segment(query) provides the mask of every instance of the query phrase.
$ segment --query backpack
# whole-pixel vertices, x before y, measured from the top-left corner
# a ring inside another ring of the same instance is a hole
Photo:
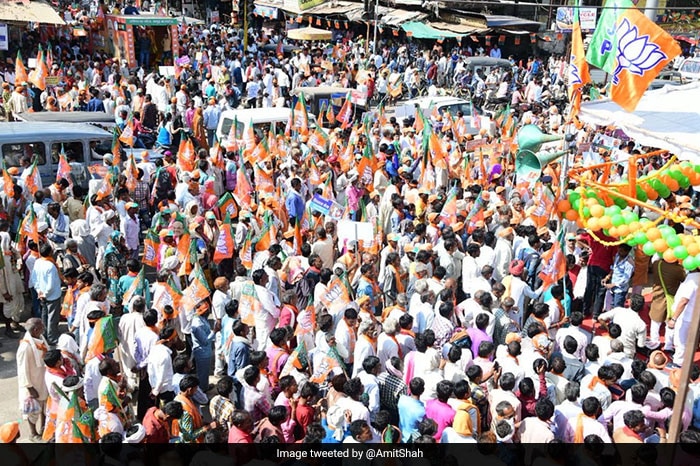
[[[161,167],[157,171],[155,176],[156,196],[157,198],[162,199],[166,197],[168,192],[173,189],[172,182],[170,175],[166,169]]]

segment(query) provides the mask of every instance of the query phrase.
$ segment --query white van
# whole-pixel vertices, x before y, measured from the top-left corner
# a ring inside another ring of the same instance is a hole
[[[113,137],[111,133],[89,124],[67,123],[56,123],[2,122],[0,126],[0,151],[7,167],[21,167],[20,161],[22,157],[27,156],[31,158],[36,157],[40,175],[44,186],[48,186],[55,182],[59,158],[59,154],[64,150],[69,160],[73,160],[72,171],[75,181],[87,188],[92,165],[102,165],[102,156],[111,153],[112,141]]]
[[[433,97],[422,97],[406,101],[404,104],[396,107],[395,114],[396,119],[400,122],[404,119],[416,116],[416,108],[420,108],[425,116],[429,117],[435,107],[440,115],[448,111],[453,118],[457,118],[458,112],[461,112],[465,121],[468,133],[473,134],[479,133],[479,129],[474,128],[471,123],[472,117],[472,106],[470,101],[456,97],[446,96],[437,96]],[[485,116],[480,116],[481,121],[479,127],[489,129],[489,133],[494,135],[496,130],[496,124]]]
[[[688,58],[682,62],[678,70],[684,80],[692,81],[696,81],[700,80],[700,57],[694,57],[692,58]]]
[[[235,134],[237,139],[242,139],[245,132],[252,123],[255,132],[261,136],[270,130],[271,124],[275,124],[277,134],[283,134],[292,111],[292,108],[281,108],[273,107],[271,108],[260,108],[229,110],[223,112],[221,116],[217,130],[217,138],[224,144],[228,142],[228,137],[235,120],[237,123]],[[309,125],[313,128],[316,124],[316,120],[314,114],[309,114]]]

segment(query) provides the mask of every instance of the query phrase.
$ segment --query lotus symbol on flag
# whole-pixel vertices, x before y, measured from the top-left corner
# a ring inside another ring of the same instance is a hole
[[[643,76],[645,72],[655,67],[658,63],[667,58],[667,56],[656,43],[649,43],[649,35],[639,35],[639,30],[637,26],[631,25],[628,19],[624,19],[617,28],[618,45],[617,56],[617,66],[613,75],[613,84],[619,84],[619,74],[624,68],[636,75]]]
[[[575,55],[571,54],[571,62],[569,70],[569,85],[571,86],[579,84],[582,84],[582,80],[581,80],[579,71],[578,66],[573,63],[575,59]]]

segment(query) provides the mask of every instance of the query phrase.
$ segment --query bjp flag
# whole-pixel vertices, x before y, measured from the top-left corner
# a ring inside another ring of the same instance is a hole
[[[234,253],[234,242],[230,216],[226,213],[225,219],[220,229],[213,257],[214,264],[218,264],[223,260],[232,258]]]
[[[117,334],[113,316],[109,315],[99,319],[95,324],[94,329],[87,347],[87,353],[84,360],[87,361],[102,354],[109,353],[117,347]]]
[[[18,51],[15,63],[15,81],[18,85],[24,82],[28,82],[28,75],[24,64],[20,52]]]
[[[196,155],[194,145],[190,138],[185,137],[181,141],[178,149],[177,158],[177,166],[181,171],[190,173],[195,170]],[[124,140],[120,138],[120,140]]]
[[[665,66],[681,53],[680,47],[674,39],[637,9],[631,0],[607,0],[588,48],[586,61],[612,75],[610,98],[628,112],[633,112],[643,94],[651,83]]]
[[[351,101],[351,95],[352,94],[348,93],[344,103],[336,117],[336,121],[342,122],[341,128],[345,129],[351,126],[353,117],[353,109]]]
[[[542,264],[541,272],[537,276],[543,280],[542,286],[546,289],[564,277],[566,273],[566,260],[559,241],[558,240],[553,242],[552,247],[547,251],[543,253],[541,258]]]
[[[572,41],[569,67],[568,72],[568,91],[570,102],[572,102],[572,117],[577,116],[580,106],[582,88],[590,79],[588,64],[585,59],[585,55],[579,18],[579,8],[575,7],[574,12],[572,31]],[[581,2],[577,2],[577,7],[580,3]]]
[[[189,311],[190,310],[195,309],[198,304],[209,297],[210,293],[204,273],[198,263],[196,264],[192,274],[192,280],[190,284],[183,292],[181,303],[181,307]]]

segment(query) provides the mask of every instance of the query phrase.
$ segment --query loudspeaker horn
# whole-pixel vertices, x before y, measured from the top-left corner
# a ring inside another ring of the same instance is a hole
[[[531,124],[522,127],[518,132],[516,136],[516,140],[519,150],[524,151],[530,151],[534,153],[538,151],[544,143],[565,139],[563,135],[549,135],[542,132],[538,126]]]
[[[548,164],[558,159],[567,153],[567,151],[547,152],[535,153],[529,150],[521,150],[517,153],[515,161],[516,173],[519,179],[527,180],[531,181],[538,178],[543,168]]]

